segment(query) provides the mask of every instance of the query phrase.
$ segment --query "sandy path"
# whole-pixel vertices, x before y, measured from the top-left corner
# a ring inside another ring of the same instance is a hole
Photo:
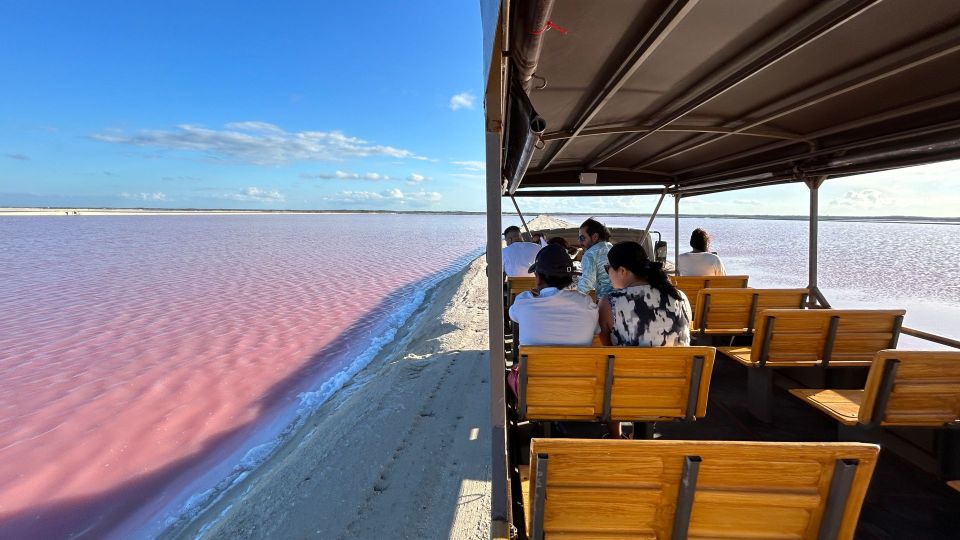
[[[394,343],[308,421],[304,430],[250,477],[176,536],[193,539],[202,530],[201,538],[231,539],[240,538],[488,538],[490,483],[487,341],[487,312],[485,260],[480,258],[459,274],[443,282],[430,295]]]

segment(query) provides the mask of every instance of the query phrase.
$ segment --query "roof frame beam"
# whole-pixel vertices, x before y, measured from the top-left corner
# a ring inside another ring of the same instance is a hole
[[[690,113],[710,101],[723,94],[852,19],[880,2],[882,0],[836,0],[832,2],[825,2],[800,19],[787,30],[778,30],[766,39],[772,42],[764,48],[764,53],[735,59],[729,68],[722,71],[729,73],[718,80],[709,79],[699,84],[693,94],[677,100],[666,107],[659,113],[651,131],[630,138],[608,151],[602,153],[588,164],[588,168],[595,167]]]
[[[792,165],[799,161],[806,160],[835,153],[877,146],[929,135],[944,131],[960,129],[960,120],[953,120],[939,124],[872,138],[851,143],[839,145],[785,158],[773,160],[728,171],[682,180],[682,184],[688,186],[695,186],[709,183],[715,180],[746,174],[754,174],[767,171],[772,167]]]
[[[960,102],[960,92],[953,92],[903,107],[864,117],[809,134],[808,138],[812,141],[846,131],[878,123]],[[726,156],[677,171],[678,176],[745,158],[784,147],[789,146],[792,142],[777,142]]]
[[[797,100],[795,95],[791,96],[793,104],[785,104],[781,101],[775,102],[746,117],[761,116],[759,120],[744,120],[742,126],[727,134],[720,134],[707,140],[686,145],[682,144],[636,165],[637,168],[645,168],[660,162],[724,139],[732,134],[757,128],[772,121],[893,76],[956,52],[960,51],[960,28],[955,27],[922,41],[879,57],[854,69],[835,76],[802,92],[802,98]],[[849,81],[839,86],[835,86],[844,81]]]
[[[558,145],[542,162],[540,169],[547,169],[584,129],[657,48],[700,0],[673,0],[650,29],[644,35],[605,83],[601,89],[590,101],[577,117],[571,136]]]
[[[591,196],[621,196],[644,195],[660,195],[664,193],[664,188],[655,188],[642,189],[632,188],[628,189],[624,188],[619,189],[611,188],[609,189],[603,189],[587,190],[583,189],[571,190],[518,190],[512,195],[515,197],[563,197],[574,196],[578,197]]]
[[[696,133],[705,134],[728,134],[805,142],[807,138],[795,133],[769,128],[736,132],[734,128],[675,124],[658,131],[665,132]],[[547,143],[554,140],[567,140],[577,137],[584,137],[617,134],[638,133],[645,133],[651,131],[649,126],[641,125],[618,125],[616,126],[600,126],[593,128],[583,129],[577,136],[569,131],[557,131],[546,133],[540,138]]]

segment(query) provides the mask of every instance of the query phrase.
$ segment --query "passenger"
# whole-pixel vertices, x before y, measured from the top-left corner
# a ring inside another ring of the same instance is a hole
[[[609,293],[612,288],[610,280],[604,271],[604,266],[607,261],[607,253],[611,247],[609,230],[602,224],[591,217],[581,225],[578,239],[584,251],[581,258],[582,266],[582,273],[577,285],[577,290],[587,295],[592,290],[596,290],[596,297],[599,301],[603,296]]]
[[[719,257],[714,253],[710,252],[710,236],[705,230],[698,228],[691,234],[690,244],[694,251],[678,255],[678,273],[682,276],[725,276],[725,268]]]
[[[521,236],[519,227],[515,226],[511,226],[505,229],[504,234],[507,246],[503,248],[503,265],[504,273],[509,277],[532,276],[528,269],[534,261],[538,252],[540,251],[541,246],[533,243],[521,241]]]
[[[599,302],[600,341],[605,345],[636,346],[690,346],[691,305],[685,295],[671,284],[662,269],[662,264],[649,259],[640,244],[630,241],[616,244],[608,253],[608,263],[605,268],[615,289]]]
[[[560,245],[549,245],[538,252],[535,263],[528,270],[536,275],[536,287],[539,291],[538,297],[528,290],[517,296],[509,310],[510,319],[519,324],[519,345],[555,345],[590,346],[597,331],[598,314],[597,307],[590,297],[570,288],[573,284],[573,264],[565,250]],[[518,393],[518,364],[514,366],[507,381],[514,392]]]
[[[597,305],[586,295],[570,288],[573,283],[573,264],[565,250],[560,245],[548,245],[539,252],[533,265],[529,267],[529,272],[534,273],[539,297],[528,291],[517,296],[509,311],[510,318],[519,324],[519,345],[590,345],[597,330]]]

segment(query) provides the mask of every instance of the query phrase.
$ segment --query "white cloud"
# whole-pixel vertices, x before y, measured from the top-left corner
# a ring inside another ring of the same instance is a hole
[[[248,121],[227,124],[224,130],[215,130],[186,124],[178,125],[175,130],[143,130],[135,134],[116,132],[93,134],[91,138],[103,142],[178,151],[199,152],[218,160],[239,161],[262,165],[274,165],[300,161],[332,161],[352,158],[378,156],[406,159],[427,159],[408,150],[382,145],[375,145],[356,137],[351,137],[337,131],[328,132],[316,131],[287,132],[277,126],[264,122]]]
[[[144,192],[138,193],[132,193],[124,192],[119,195],[126,199],[142,201],[164,201],[168,200],[166,194],[160,192],[148,193]]]
[[[452,161],[451,163],[460,167],[466,171],[480,172],[484,172],[486,168],[485,163],[480,161],[465,160],[467,161]]]
[[[763,204],[762,201],[757,200],[753,199],[737,199],[733,201],[734,204],[746,206],[758,206]]]
[[[426,179],[425,175],[421,175],[416,173],[411,173],[407,178],[407,185],[414,185],[418,184]]]
[[[405,192],[397,188],[393,188],[378,192],[364,191],[342,191],[335,195],[323,198],[328,201],[353,204],[365,204],[378,203],[390,205],[404,205],[408,204],[417,205],[424,205],[442,200],[442,193],[422,191],[410,192]]]
[[[276,190],[267,190],[256,187],[249,187],[243,189],[238,192],[230,193],[225,193],[217,195],[218,198],[240,201],[269,202],[281,202],[285,200],[285,196],[280,192]]]
[[[464,92],[453,95],[450,99],[449,108],[454,111],[465,108],[466,109],[474,109],[476,97],[471,93],[467,92]]]
[[[873,209],[889,205],[890,201],[882,192],[874,189],[848,190],[842,197],[833,199],[829,204],[834,207],[854,209]]]
[[[338,170],[332,173],[302,174],[299,176],[304,179],[328,179],[351,180],[370,180],[374,181],[379,180],[391,180],[390,176],[374,172],[360,173],[353,173]]]

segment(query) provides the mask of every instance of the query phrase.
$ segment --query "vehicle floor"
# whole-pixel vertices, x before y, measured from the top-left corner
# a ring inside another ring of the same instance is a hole
[[[932,474],[921,469],[888,449],[883,448],[864,504],[855,538],[859,540],[953,539],[960,537],[960,493]],[[739,440],[788,442],[793,441],[835,441],[837,433],[837,423],[775,385],[774,392],[774,423],[766,423],[753,418],[747,410],[746,393],[747,368],[723,358],[717,358],[714,368],[706,417],[693,422],[662,422],[655,425],[655,438],[675,440]],[[607,430],[600,424],[566,422],[554,425],[553,437],[602,437]]]

